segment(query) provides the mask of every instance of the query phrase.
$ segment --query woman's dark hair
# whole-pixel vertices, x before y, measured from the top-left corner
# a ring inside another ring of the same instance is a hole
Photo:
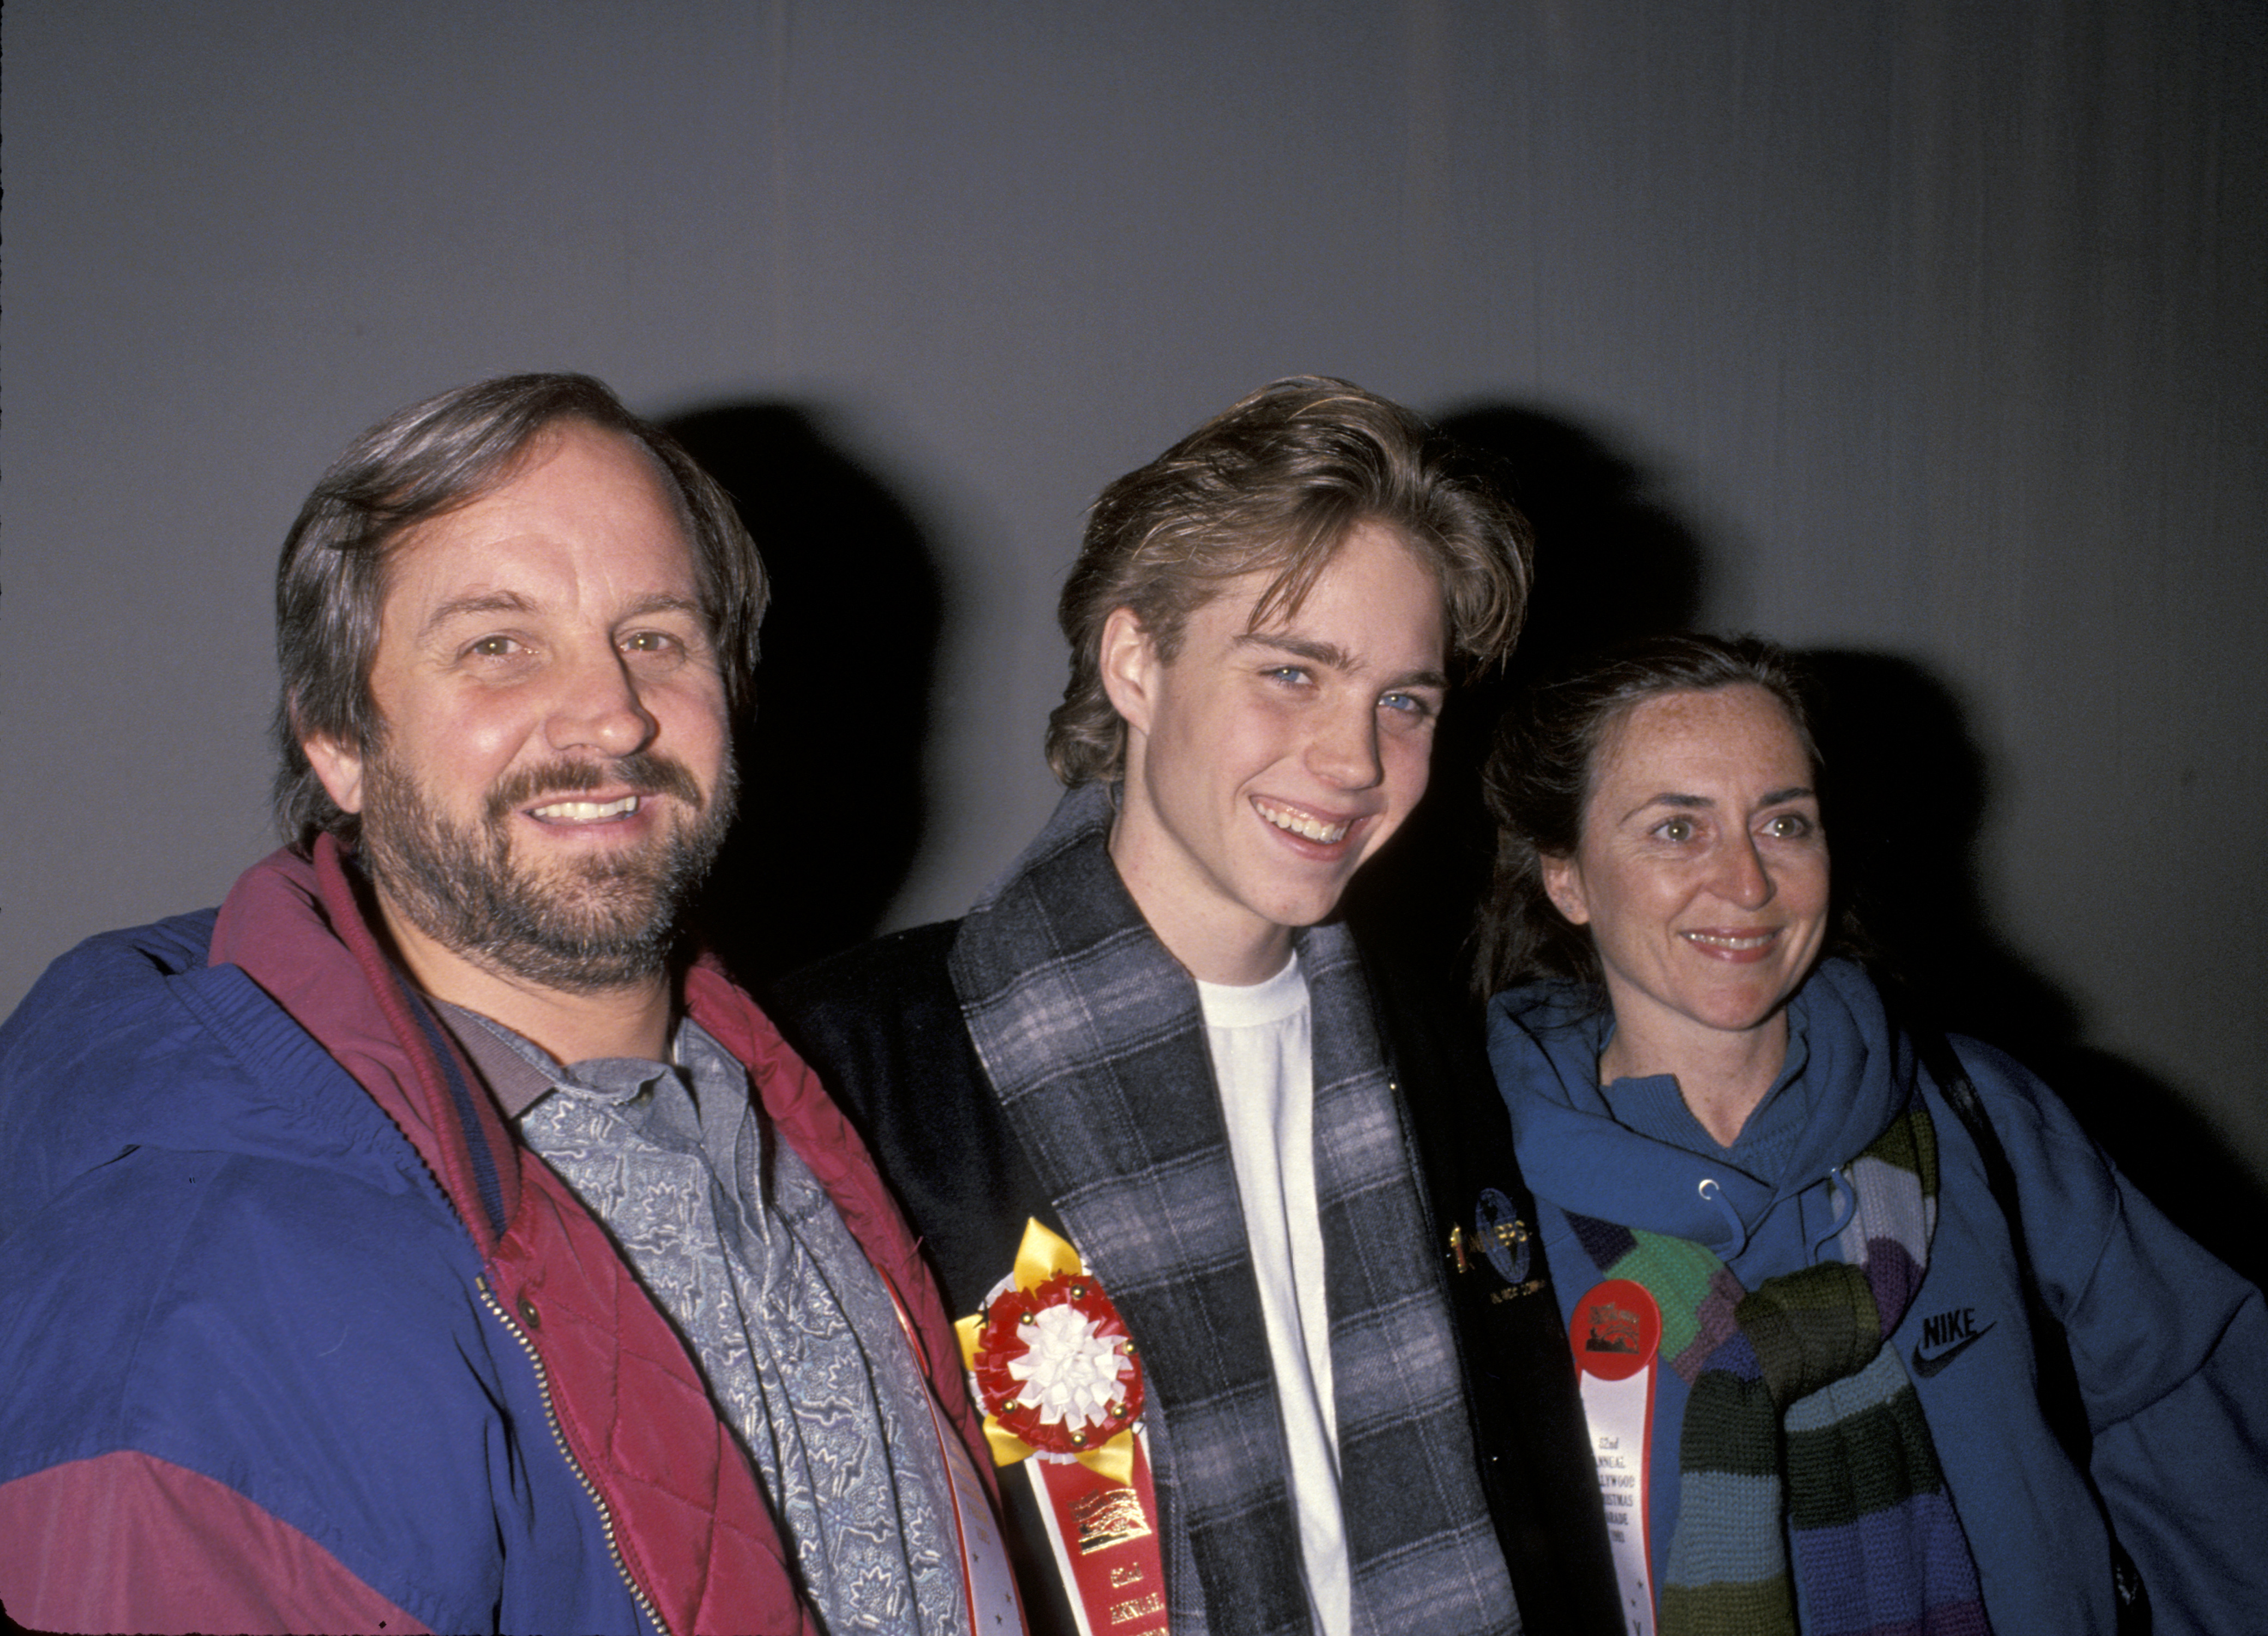
[[[1809,697],[1811,680],[1793,655],[1762,637],[1673,635],[1643,638],[1610,650],[1568,673],[1536,684],[1506,712],[1484,772],[1483,792],[1498,829],[1493,879],[1479,919],[1475,981],[1483,996],[1523,982],[1556,979],[1597,987],[1602,979],[1590,933],[1565,919],[1547,896],[1543,859],[1571,857],[1579,848],[1587,802],[1596,781],[1598,757],[1626,716],[1641,703],[1660,696],[1750,685],[1764,689],[1786,709],[1817,782],[1821,766]],[[1841,943],[1845,927],[1830,931],[1830,947]]]

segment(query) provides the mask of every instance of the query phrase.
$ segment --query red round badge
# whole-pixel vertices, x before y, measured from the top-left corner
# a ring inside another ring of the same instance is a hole
[[[1662,1323],[1658,1304],[1644,1286],[1629,1279],[1609,1279],[1595,1286],[1577,1301],[1569,1330],[1570,1343],[1578,1368],[1605,1381],[1620,1381],[1636,1374],[1653,1361],[1660,1344]]]
[[[1027,1292],[1011,1286],[995,1292],[986,1305],[973,1371],[984,1411],[1035,1450],[1066,1456],[1093,1451],[1134,1426],[1143,1410],[1143,1373],[1126,1325],[1097,1280],[1084,1273],[1053,1276]]]

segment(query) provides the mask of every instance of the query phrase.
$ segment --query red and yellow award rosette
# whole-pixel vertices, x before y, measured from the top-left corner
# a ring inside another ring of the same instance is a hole
[[[990,1291],[982,1310],[955,1324],[996,1463],[1004,1468],[1022,1464],[1032,1484],[1082,1636],[1151,1636],[1167,1631],[1154,1488],[1141,1430],[1145,1374],[1134,1342],[1113,1303],[1071,1245],[1035,1220],[1027,1221],[1012,1274]]]

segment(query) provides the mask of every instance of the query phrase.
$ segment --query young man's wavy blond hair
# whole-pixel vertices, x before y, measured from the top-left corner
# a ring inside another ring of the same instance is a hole
[[[1339,379],[1293,376],[1260,388],[1101,492],[1091,511],[1079,556],[1062,593],[1057,619],[1071,649],[1071,672],[1062,704],[1051,713],[1046,749],[1051,768],[1066,785],[1120,776],[1126,733],[1101,684],[1102,628],[1115,608],[1130,608],[1165,660],[1176,655],[1188,616],[1237,577],[1258,571],[1275,575],[1254,608],[1254,628],[1296,612],[1348,535],[1364,522],[1388,527],[1437,573],[1442,590],[1452,660],[1466,672],[1508,655],[1524,617],[1530,579],[1531,528],[1473,459],[1406,409]]]

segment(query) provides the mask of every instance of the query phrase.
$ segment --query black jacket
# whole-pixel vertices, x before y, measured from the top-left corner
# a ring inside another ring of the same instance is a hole
[[[1565,1338],[1534,1227],[1534,1205],[1518,1172],[1508,1120],[1482,1051],[1479,1024],[1373,969],[1369,975],[1376,1018],[1418,1147],[1434,1244],[1445,1262],[1486,1492],[1528,1631],[1619,1632],[1622,1628],[1591,1454]],[[1027,1219],[1064,1231],[987,1084],[946,963],[959,923],[939,923],[880,939],[789,977],[767,1003],[771,1017],[820,1073],[865,1138],[923,1242],[953,1315],[973,1314],[1014,1257]],[[1062,1597],[1035,1593],[1057,1582],[1038,1511],[1023,1483],[1002,1485],[1010,1541],[1034,1636],[1072,1636],[1076,1627]],[[1518,1226],[1495,1238],[1493,1256],[1477,1236],[1504,1212],[1480,1219],[1484,1189],[1508,1198]]]

